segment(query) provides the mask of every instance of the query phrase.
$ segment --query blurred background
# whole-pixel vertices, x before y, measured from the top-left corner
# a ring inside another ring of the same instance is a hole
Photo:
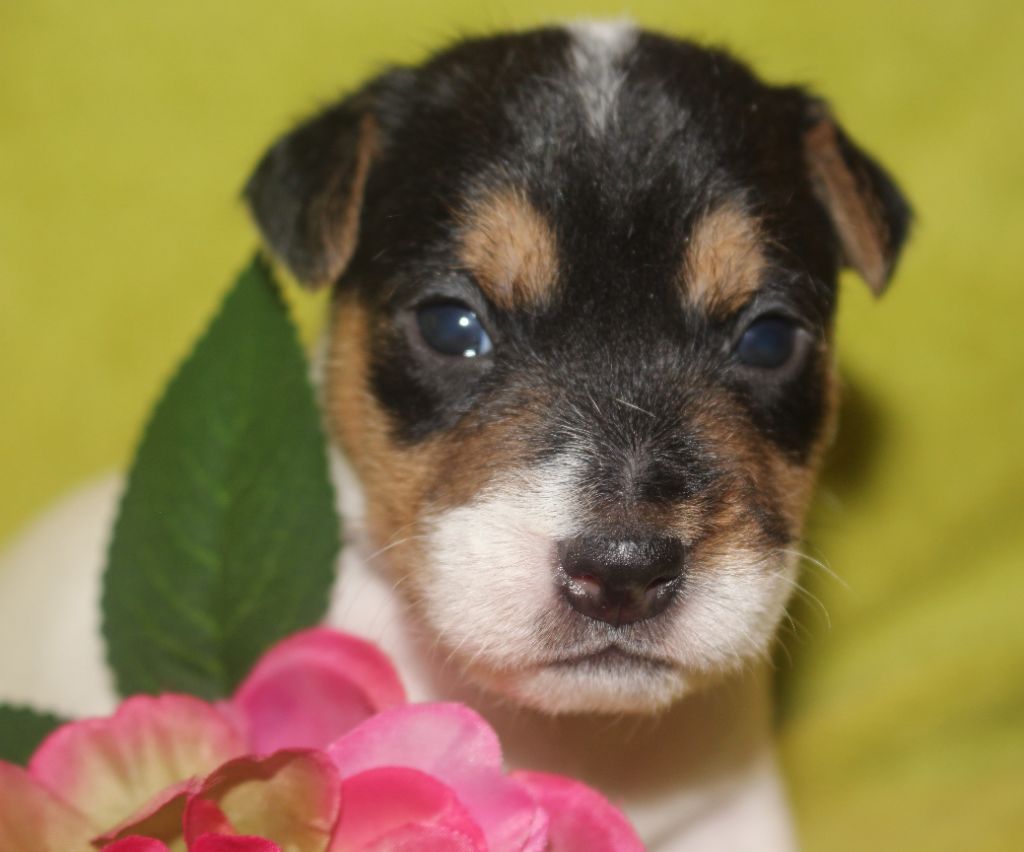
[[[811,0],[683,0],[630,3],[468,0],[347,2],[322,0],[199,2],[4,0],[0,4],[0,478],[0,548],[32,516],[69,488],[105,471],[126,467],[148,408],[256,244],[237,193],[261,149],[288,124],[390,63],[413,61],[456,36],[573,17],[628,15],[647,26],[731,47],[772,81],[806,83],[831,99],[845,127],[895,173],[918,210],[918,225],[891,292],[876,303],[854,276],[844,280],[838,338],[846,395],[841,433],[815,511],[807,550],[830,570],[809,564],[778,654],[781,751],[807,850],[1012,850],[1024,848],[1024,365],[1024,287],[1020,260],[1024,226],[1024,67],[1024,5],[996,0],[825,4]],[[293,307],[311,340],[324,299],[294,293]]]

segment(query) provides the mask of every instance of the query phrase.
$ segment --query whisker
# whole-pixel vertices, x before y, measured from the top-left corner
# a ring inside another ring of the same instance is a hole
[[[826,620],[828,629],[831,630],[832,626],[831,618],[826,606],[822,601],[805,587],[795,580],[787,577],[781,574],[776,574],[777,578],[789,584],[799,593],[806,597],[806,599],[815,604],[822,612]]]
[[[781,636],[780,639],[776,644],[777,646],[785,656],[790,669],[794,668],[795,663],[792,655],[785,641],[782,641]]]
[[[427,537],[423,535],[411,535],[391,542],[369,555],[364,559],[368,563],[379,557],[390,550],[394,548],[412,541],[421,540]]]
[[[776,552],[797,557],[802,562],[807,562],[812,566],[817,568],[840,584],[843,588],[849,591],[851,587],[843,578],[823,561],[797,549],[790,549],[780,548]]]

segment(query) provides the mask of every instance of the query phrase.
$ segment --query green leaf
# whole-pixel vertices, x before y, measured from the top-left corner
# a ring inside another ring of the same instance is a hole
[[[41,741],[52,731],[67,721],[51,713],[38,711],[26,707],[0,704],[0,760],[24,766]]]
[[[178,691],[211,699],[228,695],[266,647],[290,633],[320,621],[326,609],[339,545],[339,529],[319,414],[307,376],[307,364],[278,288],[265,262],[256,258],[238,279],[215,318],[158,402],[136,455],[115,529],[104,581],[103,626],[109,657],[121,695]]]

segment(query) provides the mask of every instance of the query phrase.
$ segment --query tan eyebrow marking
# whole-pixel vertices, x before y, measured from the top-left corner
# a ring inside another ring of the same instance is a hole
[[[558,274],[556,242],[553,230],[523,192],[510,188],[504,188],[483,196],[458,215],[460,230],[460,261],[473,273],[485,295],[502,309],[532,308],[544,305],[549,298]]]
[[[689,300],[709,313],[723,315],[737,310],[747,302],[758,288],[762,274],[767,265],[763,250],[763,241],[759,222],[738,202],[727,202],[703,215],[694,228],[688,241],[682,271],[682,287]]]

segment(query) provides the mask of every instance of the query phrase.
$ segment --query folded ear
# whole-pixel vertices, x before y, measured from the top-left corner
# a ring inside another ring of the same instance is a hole
[[[876,296],[884,292],[894,270],[912,218],[910,206],[901,191],[886,171],[871,157],[854,143],[834,120],[824,102],[813,100],[808,111],[808,127],[803,136],[805,159],[813,190],[826,209],[841,246],[845,263],[856,270]]]
[[[245,187],[244,196],[266,243],[297,279],[311,287],[333,282],[343,273],[356,247],[364,189],[376,148],[376,124],[365,97],[356,95],[310,119],[276,142],[263,157]]]

